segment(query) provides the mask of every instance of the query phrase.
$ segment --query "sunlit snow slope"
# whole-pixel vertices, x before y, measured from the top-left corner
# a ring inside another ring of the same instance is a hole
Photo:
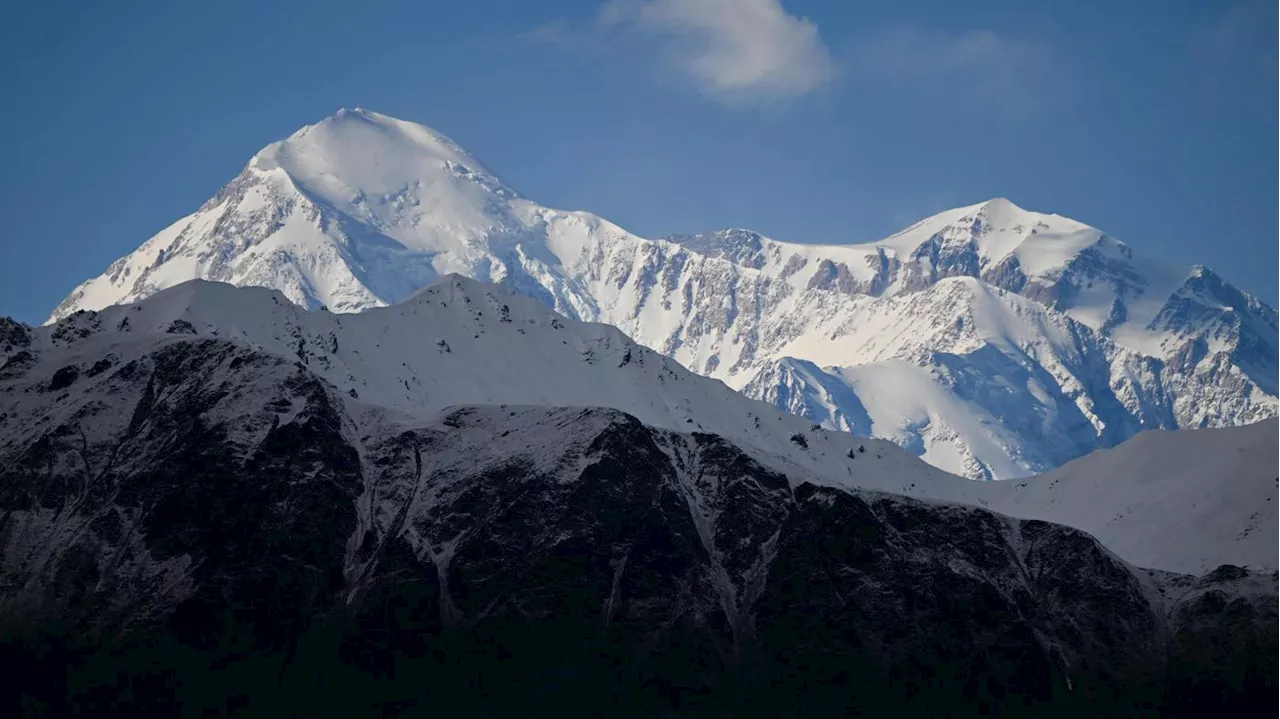
[[[1142,259],[1129,247],[1094,228],[1063,217],[1022,210],[1004,199],[946,211],[879,242],[857,245],[806,245],[780,242],[740,229],[652,240],[640,238],[590,213],[551,210],[522,197],[457,145],[426,127],[360,109],[344,110],[265,148],[213,198],[71,293],[51,318],[137,299],[194,278],[274,288],[299,305],[346,313],[402,301],[440,275],[453,272],[510,287],[574,318],[608,323],[698,372],[829,427],[889,438],[939,467],[974,478],[1009,478],[1054,468],[1097,448],[1113,446],[1143,429],[1243,425],[1277,414],[1276,311],[1202,267],[1185,269]]]

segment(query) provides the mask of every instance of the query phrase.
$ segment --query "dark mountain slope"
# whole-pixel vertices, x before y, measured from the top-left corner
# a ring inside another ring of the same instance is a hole
[[[457,407],[428,422],[359,403],[297,364],[229,341],[191,336],[122,363],[107,357],[71,414],[34,414],[20,440],[0,443],[0,634],[9,675],[2,692],[8,715],[124,714],[281,716],[556,715],[723,716],[938,714],[965,715],[1199,715],[1203,708],[1249,710],[1276,697],[1276,579],[1226,568],[1200,579],[1135,570],[1077,530],[955,505],[795,483],[716,435],[655,429],[618,410],[505,406]],[[53,403],[81,378],[79,370],[41,385]]]

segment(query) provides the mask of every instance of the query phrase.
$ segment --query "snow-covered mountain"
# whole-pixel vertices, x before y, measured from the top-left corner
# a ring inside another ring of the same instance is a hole
[[[389,441],[405,429],[433,423],[460,406],[603,407],[626,413],[645,425],[666,432],[714,434],[797,486],[803,483],[980,507],[1026,519],[1050,521],[1088,531],[1134,566],[1198,575],[1225,563],[1274,572],[1277,521],[1274,461],[1277,451],[1275,422],[1217,431],[1146,433],[1117,449],[1080,460],[1053,474],[1016,482],[971,482],[932,467],[893,443],[829,430],[687,370],[671,359],[636,343],[612,326],[569,319],[510,289],[449,274],[401,303],[350,314],[305,310],[274,290],[192,280],[135,303],[75,314],[36,330],[0,319],[0,466],[69,442],[62,469],[73,474],[86,462],[99,474],[153,461],[135,449],[122,456],[114,449],[145,406],[170,390],[145,388],[141,369],[167,356],[164,382],[194,381],[214,397],[253,403],[278,393],[269,383],[295,384],[303,379],[260,378],[254,372],[274,366],[322,384],[348,435],[363,443]],[[259,446],[270,427],[296,421],[302,405],[281,401],[268,413],[228,424],[229,441],[242,448]]]
[[[526,713],[653,715],[791,716],[825,711],[946,714],[971,705],[975,716],[1052,710],[1063,715],[1200,715],[1210,708],[1255,706],[1275,693],[1277,421],[1226,429],[1148,434],[1025,481],[975,482],[940,471],[891,442],[825,429],[690,371],[609,326],[575,321],[507,288],[449,274],[399,304],[348,314],[304,310],[273,290],[191,280],[128,305],[74,314],[39,329],[0,318],[0,653],[14,669],[0,691],[0,706],[72,715],[87,705],[163,715],[214,712],[406,715],[460,704],[463,716]]]
[[[788,474],[796,481],[951,498],[957,492],[981,487],[931,467],[892,443],[823,429],[807,420],[745,396],[720,382],[691,372],[672,359],[634,342],[613,326],[567,319],[539,302],[501,286],[486,284],[458,275],[445,275],[400,304],[349,314],[307,311],[273,290],[196,281],[165,289],[136,303],[76,313],[40,329],[11,324],[0,336],[0,380],[10,383],[0,395],[0,449],[35,443],[48,428],[83,413],[86,392],[105,380],[107,371],[175,343],[210,341],[236,344],[302,367],[331,386],[353,416],[392,417],[396,421],[425,422],[458,405],[605,407],[626,412],[644,423],[667,431],[713,432],[740,445],[766,465]],[[128,406],[120,406],[114,419],[100,417],[91,431],[110,432],[113,423],[128,423]]]
[[[1274,576],[1227,565],[1193,576],[1136,568],[1078,529],[1010,517],[986,509],[857,489],[853,483],[915,480],[899,489],[1015,490],[1020,483],[979,483],[944,474],[891,444],[818,429],[631,343],[613,328],[570,322],[533,301],[467,280],[448,277],[401,305],[346,316],[303,312],[274,291],[195,282],[166,290],[138,304],[71,316],[45,329],[0,321],[0,650],[6,661],[0,708],[6,716],[138,715],[497,716],[776,716],[901,715],[1202,716],[1212,710],[1241,715],[1275,696],[1276,592]],[[1173,511],[1129,530],[1200,532],[1196,517]],[[622,402],[664,429],[615,408],[547,406],[564,400]],[[815,486],[810,473],[839,459],[838,487]],[[1219,518],[1237,517],[1247,493],[1225,492]],[[1216,488],[1253,486],[1242,477],[1214,477]],[[1024,497],[1051,499],[1068,480]],[[1162,495],[1166,476],[1149,476],[1151,495]],[[499,404],[506,397],[541,405]]]
[[[779,242],[742,229],[659,239],[640,238],[590,213],[551,210],[519,195],[456,144],[422,126],[360,109],[343,111],[265,148],[213,198],[71,293],[50,318],[138,299],[193,278],[273,288],[305,308],[349,312],[400,302],[442,274],[457,273],[510,287],[574,318],[607,323],[700,373],[829,427],[888,438],[947,470],[976,478],[1008,478],[1051,469],[1100,447],[1111,447],[1145,428],[1228,426],[1273,417],[1277,411],[1277,312],[1204,268],[1180,269],[1140,258],[1126,244],[1068,218],[1025,211],[1002,199],[940,213],[885,240],[863,245],[818,246]]]

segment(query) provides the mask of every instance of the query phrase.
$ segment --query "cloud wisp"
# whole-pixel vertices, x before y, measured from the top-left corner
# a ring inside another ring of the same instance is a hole
[[[718,99],[733,101],[795,98],[814,92],[835,78],[838,70],[814,22],[788,14],[779,0],[611,0],[600,10],[599,23],[604,29],[628,27],[660,37],[672,66],[694,78],[702,92]]]
[[[1275,68],[1277,59],[1277,47],[1273,30],[1276,23],[1276,6],[1274,1],[1244,0],[1225,7],[1217,19],[1204,25],[1191,35],[1189,46],[1189,59],[1194,69],[1206,77],[1213,77],[1223,72],[1241,71],[1267,72],[1267,68]]]
[[[515,36],[514,40],[560,45],[565,45],[574,42],[577,36],[577,32],[567,20],[561,19],[556,19],[535,26]]]
[[[1029,114],[1050,95],[1051,64],[1047,49],[1033,42],[1008,37],[989,30],[977,29],[953,34],[907,26],[882,30],[859,43],[855,51],[854,65],[862,79],[927,87],[938,84],[962,89],[979,98],[995,104],[1005,113],[1016,116]]]

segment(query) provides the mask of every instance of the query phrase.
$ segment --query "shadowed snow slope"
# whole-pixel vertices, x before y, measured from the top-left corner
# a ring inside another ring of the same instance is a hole
[[[426,127],[360,109],[344,110],[265,148],[207,203],[76,289],[51,317],[135,300],[194,278],[273,288],[301,306],[349,313],[402,301],[440,275],[452,273],[504,284],[573,318],[607,323],[690,368],[826,426],[888,438],[943,469],[974,478],[1011,478],[1054,468],[1097,448],[1114,446],[1143,429],[1240,425],[1276,416],[1278,324],[1275,311],[1202,267],[1180,268],[1141,258],[1130,247],[1095,228],[1061,216],[1027,211],[1002,198],[940,213],[882,241],[856,245],[806,245],[776,241],[746,230],[726,230],[654,240],[638,237],[590,213],[549,209],[519,195],[463,149]]]
[[[1114,449],[1097,451],[1053,471],[1025,480],[992,483],[987,506],[1015,516],[1033,516],[1070,525],[1088,532],[1123,557],[1141,558],[1142,565],[1190,573],[1205,572],[1228,560],[1234,564],[1274,570],[1277,565],[1277,469],[1279,424],[1274,419],[1239,428],[1144,432]]]

